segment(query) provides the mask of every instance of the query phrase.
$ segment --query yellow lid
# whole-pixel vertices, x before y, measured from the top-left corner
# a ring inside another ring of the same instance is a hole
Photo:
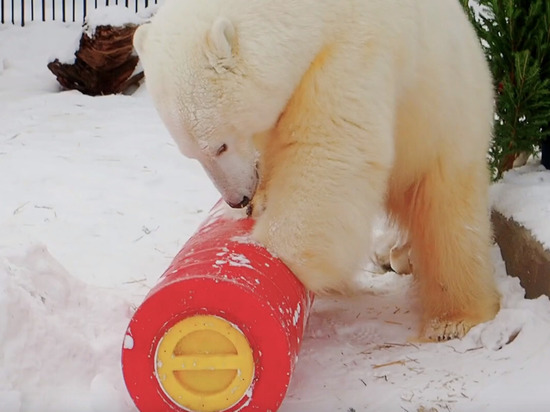
[[[156,356],[156,371],[157,379],[167,395],[177,404],[191,411],[206,412],[222,411],[229,408],[241,400],[251,385],[254,375],[254,367],[253,352],[244,334],[233,324],[219,317],[210,315],[197,315],[182,320],[169,329],[159,343]]]

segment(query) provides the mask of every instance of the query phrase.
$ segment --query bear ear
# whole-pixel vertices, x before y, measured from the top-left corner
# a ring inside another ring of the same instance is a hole
[[[146,23],[139,26],[136,30],[133,37],[133,45],[138,54],[138,55],[142,55],[144,52],[147,35],[150,28],[150,24]]]
[[[224,17],[219,17],[214,22],[207,36],[207,51],[206,53],[210,64],[217,72],[222,73],[220,72],[231,70],[234,65],[234,55],[236,43],[236,32],[234,26],[231,21]]]

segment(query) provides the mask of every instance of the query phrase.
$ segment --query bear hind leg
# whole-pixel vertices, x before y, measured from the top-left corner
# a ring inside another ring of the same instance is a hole
[[[499,307],[499,297],[493,277],[493,271],[490,255],[491,231],[488,213],[486,171],[464,168],[457,172],[445,174],[440,167],[435,169],[406,190],[400,201],[392,203],[390,198],[390,210],[409,231],[413,271],[416,277],[423,310],[422,337],[433,342],[463,337],[471,327],[494,318]]]

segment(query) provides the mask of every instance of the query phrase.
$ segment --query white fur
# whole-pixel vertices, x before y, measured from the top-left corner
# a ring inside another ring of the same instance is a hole
[[[472,325],[493,316],[498,306],[489,260],[490,229],[488,224],[486,191],[488,183],[485,158],[491,134],[492,104],[491,80],[480,46],[457,0],[167,0],[149,25],[138,28],[134,43],[144,66],[147,84],[160,114],[183,153],[200,161],[227,202],[236,206],[253,197],[254,214],[257,219],[254,236],[283,259],[308,287],[317,292],[344,288],[369,252],[373,217],[384,207],[410,237],[412,262],[425,305],[425,335],[432,338],[460,336]],[[228,150],[219,156],[217,152],[224,143]],[[467,232],[466,227],[478,227],[477,233]]]

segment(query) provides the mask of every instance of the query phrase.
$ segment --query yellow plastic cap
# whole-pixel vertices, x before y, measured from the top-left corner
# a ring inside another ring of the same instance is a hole
[[[254,376],[254,367],[253,352],[245,336],[236,326],[222,318],[210,315],[197,315],[182,320],[169,329],[159,343],[156,356],[156,376],[165,393],[177,404],[190,411],[205,412],[223,411],[238,403],[245,395],[250,387]]]

